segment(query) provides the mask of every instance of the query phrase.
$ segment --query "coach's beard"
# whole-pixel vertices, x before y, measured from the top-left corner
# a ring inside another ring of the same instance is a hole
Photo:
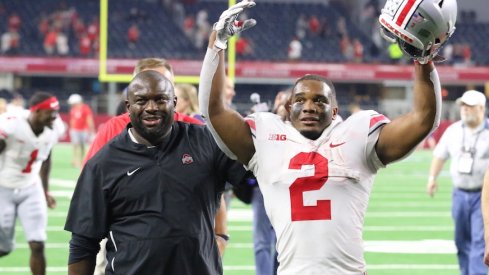
[[[162,117],[161,121],[156,125],[152,127],[148,127],[144,126],[142,119],[138,117],[139,118],[131,118],[131,123],[139,135],[145,139],[153,145],[157,145],[163,141],[164,137],[168,134],[172,124],[168,121],[168,117]]]

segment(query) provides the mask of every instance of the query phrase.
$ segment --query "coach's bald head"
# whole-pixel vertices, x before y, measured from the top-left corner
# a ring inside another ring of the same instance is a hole
[[[171,130],[176,102],[174,87],[171,81],[159,72],[152,70],[147,70],[137,74],[130,83],[128,87],[128,97],[126,101],[126,106],[128,110],[132,125],[134,129],[133,133],[138,142],[148,145],[157,145],[161,143],[165,137],[169,135]]]

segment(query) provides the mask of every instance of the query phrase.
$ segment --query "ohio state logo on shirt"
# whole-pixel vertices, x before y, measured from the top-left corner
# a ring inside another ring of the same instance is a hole
[[[182,159],[182,163],[185,164],[189,164],[193,163],[193,159],[191,155],[187,154],[183,154]]]

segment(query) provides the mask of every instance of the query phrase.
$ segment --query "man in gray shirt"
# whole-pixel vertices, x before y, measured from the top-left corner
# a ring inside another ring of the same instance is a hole
[[[480,92],[472,90],[466,92],[456,101],[460,108],[461,120],[454,123],[447,128],[434,151],[427,187],[427,192],[432,197],[437,190],[438,185],[436,180],[446,160],[451,157],[450,173],[454,187],[453,191],[452,214],[455,226],[455,240],[459,265],[462,275],[487,275],[488,269],[483,263],[484,251],[484,238],[483,223],[481,211],[481,191],[485,172],[489,164],[489,122],[485,118],[485,110],[486,96]]]

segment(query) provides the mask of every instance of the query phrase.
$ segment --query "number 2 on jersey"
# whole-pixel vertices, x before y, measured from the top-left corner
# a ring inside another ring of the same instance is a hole
[[[304,203],[303,196],[304,192],[318,190],[325,184],[328,179],[328,159],[315,152],[306,153],[302,152],[293,157],[290,161],[289,165],[289,169],[298,169],[300,170],[303,165],[315,165],[315,172],[313,176],[301,177],[296,179],[289,188],[291,200],[291,215],[292,221],[321,220],[331,220],[331,200],[318,200],[316,206],[305,206]]]
[[[33,162],[37,159],[38,151],[38,149],[35,150],[31,152],[29,161],[28,161],[26,166],[22,171],[22,173],[30,173],[31,171]]]

